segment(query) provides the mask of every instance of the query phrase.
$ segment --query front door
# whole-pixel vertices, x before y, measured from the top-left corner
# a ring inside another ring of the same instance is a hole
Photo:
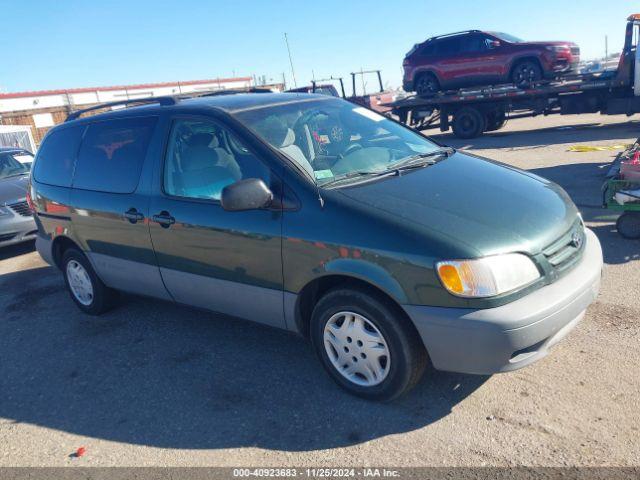
[[[205,117],[178,116],[172,119],[163,161],[154,181],[154,194],[151,200],[151,237],[163,280],[169,292],[177,302],[187,304],[284,328],[281,247],[281,230],[282,214],[280,209],[265,209],[237,212],[224,211],[219,200],[223,187],[241,179],[259,178],[272,188],[278,181],[273,172],[244,145],[222,122]]]

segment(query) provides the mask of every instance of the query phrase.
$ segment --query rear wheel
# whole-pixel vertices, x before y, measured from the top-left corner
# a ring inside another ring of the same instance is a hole
[[[629,239],[640,239],[640,212],[625,212],[617,219],[616,226],[618,233],[623,237]]]
[[[486,127],[485,131],[495,131],[501,129],[506,123],[506,116],[504,112],[492,112],[486,116]]]
[[[64,252],[62,259],[61,266],[66,284],[72,299],[81,310],[90,315],[99,315],[109,310],[113,305],[117,296],[117,292],[104,285],[104,284],[97,276],[90,263],[83,253],[75,248],[70,248]]]
[[[419,76],[416,82],[415,88],[416,92],[419,96],[432,96],[436,94],[440,89],[440,85],[438,80],[432,73],[426,73]]]
[[[326,370],[337,383],[350,393],[371,400],[388,401],[398,397],[412,388],[419,380],[425,368],[427,359],[426,352],[418,335],[403,315],[367,291],[355,289],[339,289],[328,292],[315,306],[311,322],[311,338],[316,352]]]
[[[486,120],[484,115],[478,110],[472,107],[464,107],[454,113],[452,126],[455,136],[459,138],[466,139],[474,138],[479,136],[486,130]]]
[[[517,87],[528,87],[531,83],[542,80],[542,70],[539,64],[533,60],[526,60],[517,63],[513,68],[511,74],[511,80]]]

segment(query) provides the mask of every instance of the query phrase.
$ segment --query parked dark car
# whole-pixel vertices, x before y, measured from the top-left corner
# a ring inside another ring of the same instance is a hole
[[[560,187],[535,175],[437,145],[422,135],[368,109],[327,95],[286,94],[230,95],[183,100],[154,99],[162,104],[128,108],[70,121],[51,129],[37,153],[30,187],[38,222],[37,248],[45,260],[61,269],[72,299],[84,313],[98,315],[112,306],[118,290],[200,307],[307,335],[328,373],[347,391],[370,399],[389,400],[410,389],[420,378],[429,358],[436,369],[482,374],[515,370],[541,358],[576,325],[599,290],[602,256],[598,239],[584,224],[574,204]]]
[[[420,95],[433,94],[441,90],[499,83],[513,83],[519,86],[525,86],[533,82],[546,78],[553,78],[561,74],[576,70],[579,62],[580,51],[578,46],[571,42],[558,41],[548,42],[527,42],[506,33],[472,30],[468,31],[433,37],[420,44],[416,44],[407,54],[403,62],[404,73],[403,86],[406,91],[414,91]]]
[[[34,240],[36,235],[36,227],[31,210],[26,198],[28,187],[29,170],[33,156],[30,152],[19,148],[7,147],[0,147],[0,247]]]
[[[336,97],[340,97],[340,94],[335,86],[331,84],[321,84],[317,85],[311,85],[289,89],[287,92],[292,93],[313,93],[330,96]]]

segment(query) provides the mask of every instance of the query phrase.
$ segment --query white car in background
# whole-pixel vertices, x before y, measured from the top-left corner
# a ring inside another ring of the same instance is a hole
[[[37,232],[36,224],[26,198],[30,171],[33,160],[33,155],[25,149],[9,147],[0,147],[0,247],[34,240]]]

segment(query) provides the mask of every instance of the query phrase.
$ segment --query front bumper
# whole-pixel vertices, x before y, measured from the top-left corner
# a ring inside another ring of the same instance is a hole
[[[0,247],[3,247],[29,241],[36,239],[37,228],[33,217],[20,216],[16,214],[9,216],[4,216],[0,217]]]
[[[546,356],[550,348],[565,336],[583,318],[586,308],[596,299],[599,289],[603,262],[600,244],[594,233],[587,229],[585,250],[579,263],[571,272],[552,284],[545,286],[518,300],[499,307],[487,309],[466,309],[407,305],[403,306],[418,330],[435,368],[441,370],[475,374],[489,374],[514,370],[530,364]]]

